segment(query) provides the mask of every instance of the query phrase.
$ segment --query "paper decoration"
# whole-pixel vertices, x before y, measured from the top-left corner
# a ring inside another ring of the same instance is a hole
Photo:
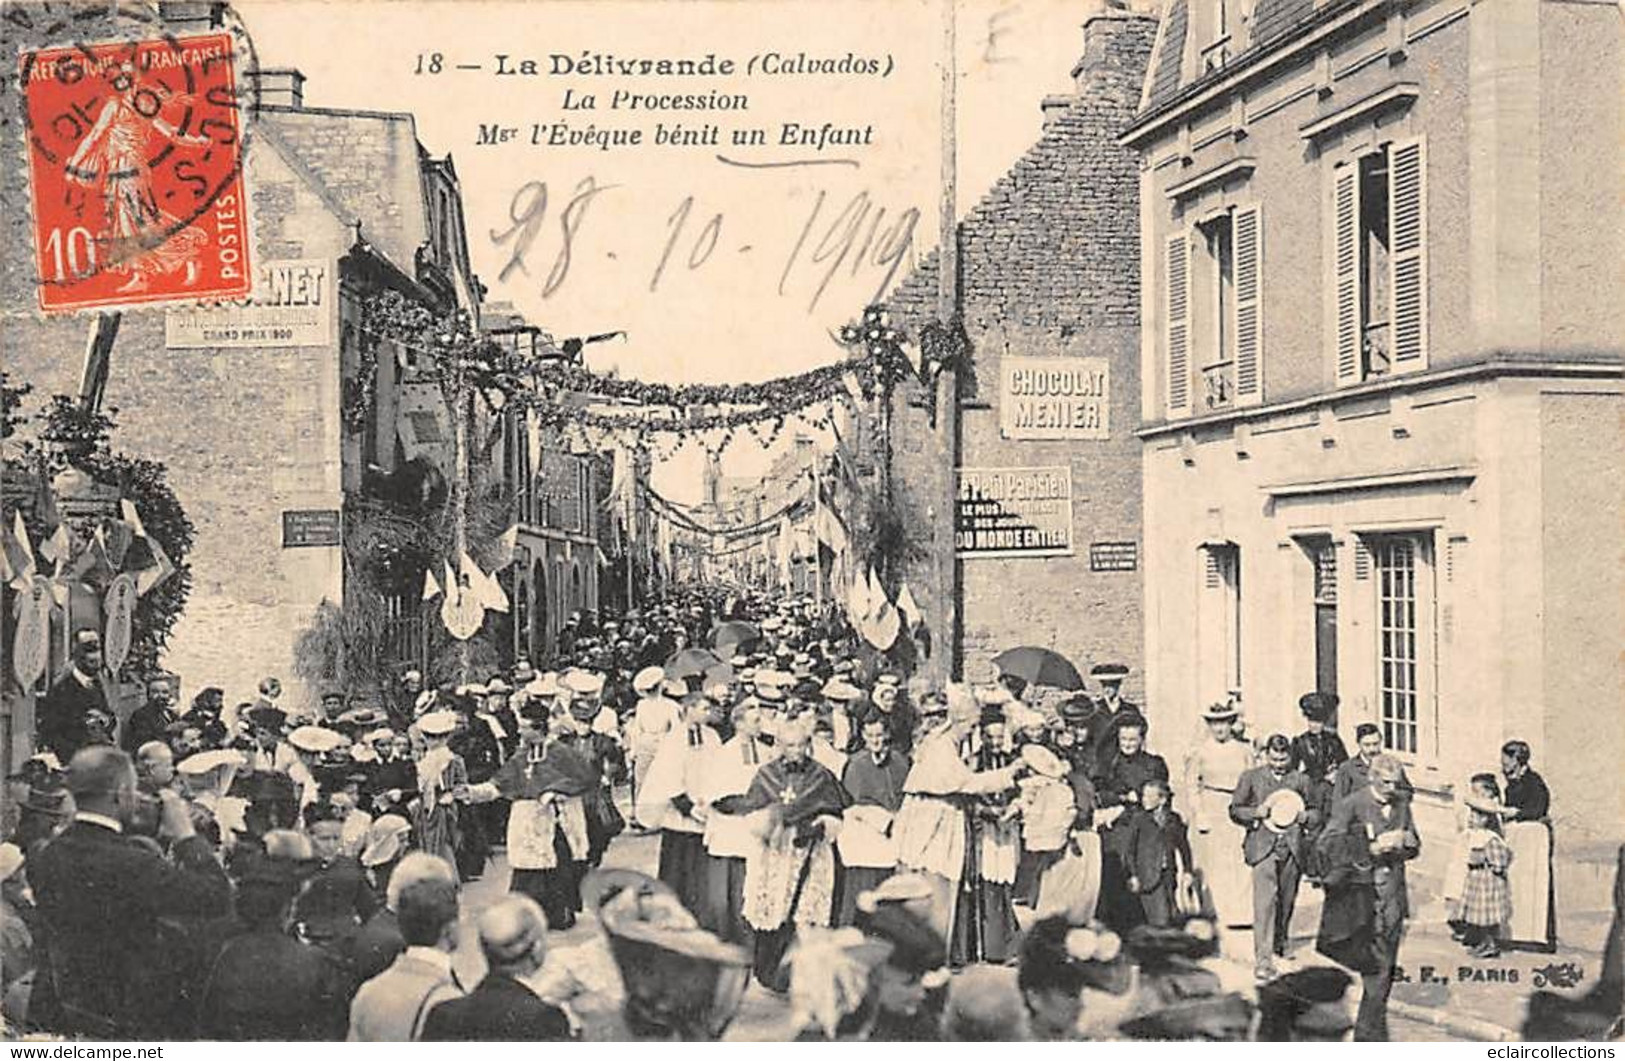
[[[66,525],[59,523],[53,533],[41,543],[38,554],[59,567],[73,554],[73,538]]]
[[[425,601],[430,600],[439,595],[442,591],[431,570],[425,570],[425,582],[421,600]]]
[[[905,583],[901,586],[897,602],[897,608],[902,619],[908,628],[912,629],[922,622],[923,616],[919,606],[912,594],[910,587]]]
[[[103,644],[104,658],[108,670],[116,674],[129,656],[133,631],[133,615],[139,595],[136,578],[128,573],[121,573],[113,580],[104,597],[103,606],[104,621]]]
[[[45,580],[32,580],[21,592],[18,599],[18,613],[13,648],[13,670],[23,689],[31,688],[44,674],[48,665],[50,632],[51,594]]]
[[[4,543],[6,565],[9,575],[7,581],[14,589],[23,590],[31,580],[36,569],[36,562],[26,527],[23,522],[20,512],[14,514],[14,528]]]

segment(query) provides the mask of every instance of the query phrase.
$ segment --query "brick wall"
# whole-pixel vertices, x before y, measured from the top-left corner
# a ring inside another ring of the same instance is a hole
[[[1075,94],[1046,100],[1044,134],[963,221],[961,281],[967,330],[974,348],[974,394],[967,393],[962,422],[962,466],[1014,467],[1068,464],[1073,472],[1074,557],[966,560],[962,565],[964,672],[973,679],[1001,649],[1026,642],[1052,646],[1081,666],[1116,658],[1136,667],[1127,692],[1137,694],[1143,638],[1140,572],[1091,573],[1088,564],[1090,541],[1140,541],[1140,444],[1133,432],[1138,424],[1139,222],[1137,161],[1115,139],[1136,109],[1157,23],[1150,16],[1115,11],[1086,22],[1084,54],[1073,71]],[[1099,356],[1111,362],[1110,437],[1103,441],[1018,441],[1001,439],[996,405],[1001,357],[1006,356]],[[934,495],[942,462],[941,451],[915,389],[898,394],[892,424],[894,487],[901,508],[916,526],[947,517]],[[912,333],[935,316],[937,266],[932,257],[906,279],[888,301],[894,318]],[[929,561],[906,572],[929,615],[937,594]]]

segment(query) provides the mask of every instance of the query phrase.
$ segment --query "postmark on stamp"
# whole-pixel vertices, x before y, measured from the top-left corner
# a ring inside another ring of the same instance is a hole
[[[105,44],[74,44],[22,53],[19,74],[28,153],[37,288],[41,309],[52,312],[164,302],[204,302],[245,297],[252,287],[243,162],[246,141],[230,32],[182,36],[169,35]]]

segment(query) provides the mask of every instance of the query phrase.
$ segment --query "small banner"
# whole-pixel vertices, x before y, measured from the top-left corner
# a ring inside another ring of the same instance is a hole
[[[103,610],[105,621],[103,638],[105,663],[108,670],[116,675],[128,658],[132,642],[133,614],[139,596],[135,577],[128,573],[121,573],[113,580],[104,597]]]

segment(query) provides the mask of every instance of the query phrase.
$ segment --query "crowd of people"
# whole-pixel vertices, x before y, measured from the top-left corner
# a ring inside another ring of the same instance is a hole
[[[274,677],[230,709],[220,688],[204,688],[179,712],[170,675],[148,682],[146,703],[119,723],[99,692],[100,639],[77,634],[71,669],[37,708],[40,752],[12,782],[20,796],[4,854],[7,1028],[115,1039],[562,1039],[580,1035],[579,981],[549,961],[548,935],[593,912],[620,971],[621,1031],[638,1038],[716,1038],[728,1024],[749,977],[787,1001],[800,1037],[894,1039],[1114,1036],[1158,1038],[1386,1038],[1386,998],[1408,906],[1404,866],[1420,849],[1406,776],[1373,727],[1359,727],[1352,757],[1335,732],[1336,697],[1304,696],[1305,732],[1253,740],[1233,702],[1204,710],[1205,738],[1174,772],[1150,747],[1147,715],[1121,694],[1130,669],[1111,662],[1092,667],[1093,691],[1056,694],[1011,675],[938,689],[897,672],[817,602],[694,592],[611,619],[572,615],[544,672],[523,659],[483,683],[431,686],[413,669],[383,692],[324,687],[308,711],[288,705]],[[1550,936],[1550,875],[1509,876],[1512,867],[1550,855],[1515,826],[1544,820],[1549,799],[1523,744],[1506,748],[1504,790],[1492,773],[1474,779],[1448,887],[1459,938],[1480,957],[1494,953],[1518,910]],[[1301,881],[1327,891],[1318,949],[1364,979],[1357,1018],[1345,1004],[1349,972],[1281,965]],[[487,973],[467,991],[454,972],[462,885],[490,872],[495,848],[505,853],[508,896],[478,911],[474,926]],[[1257,993],[1226,992],[1200,962],[1218,950],[1221,928],[1252,926]],[[658,834],[654,875],[603,866],[610,844],[625,833]]]

